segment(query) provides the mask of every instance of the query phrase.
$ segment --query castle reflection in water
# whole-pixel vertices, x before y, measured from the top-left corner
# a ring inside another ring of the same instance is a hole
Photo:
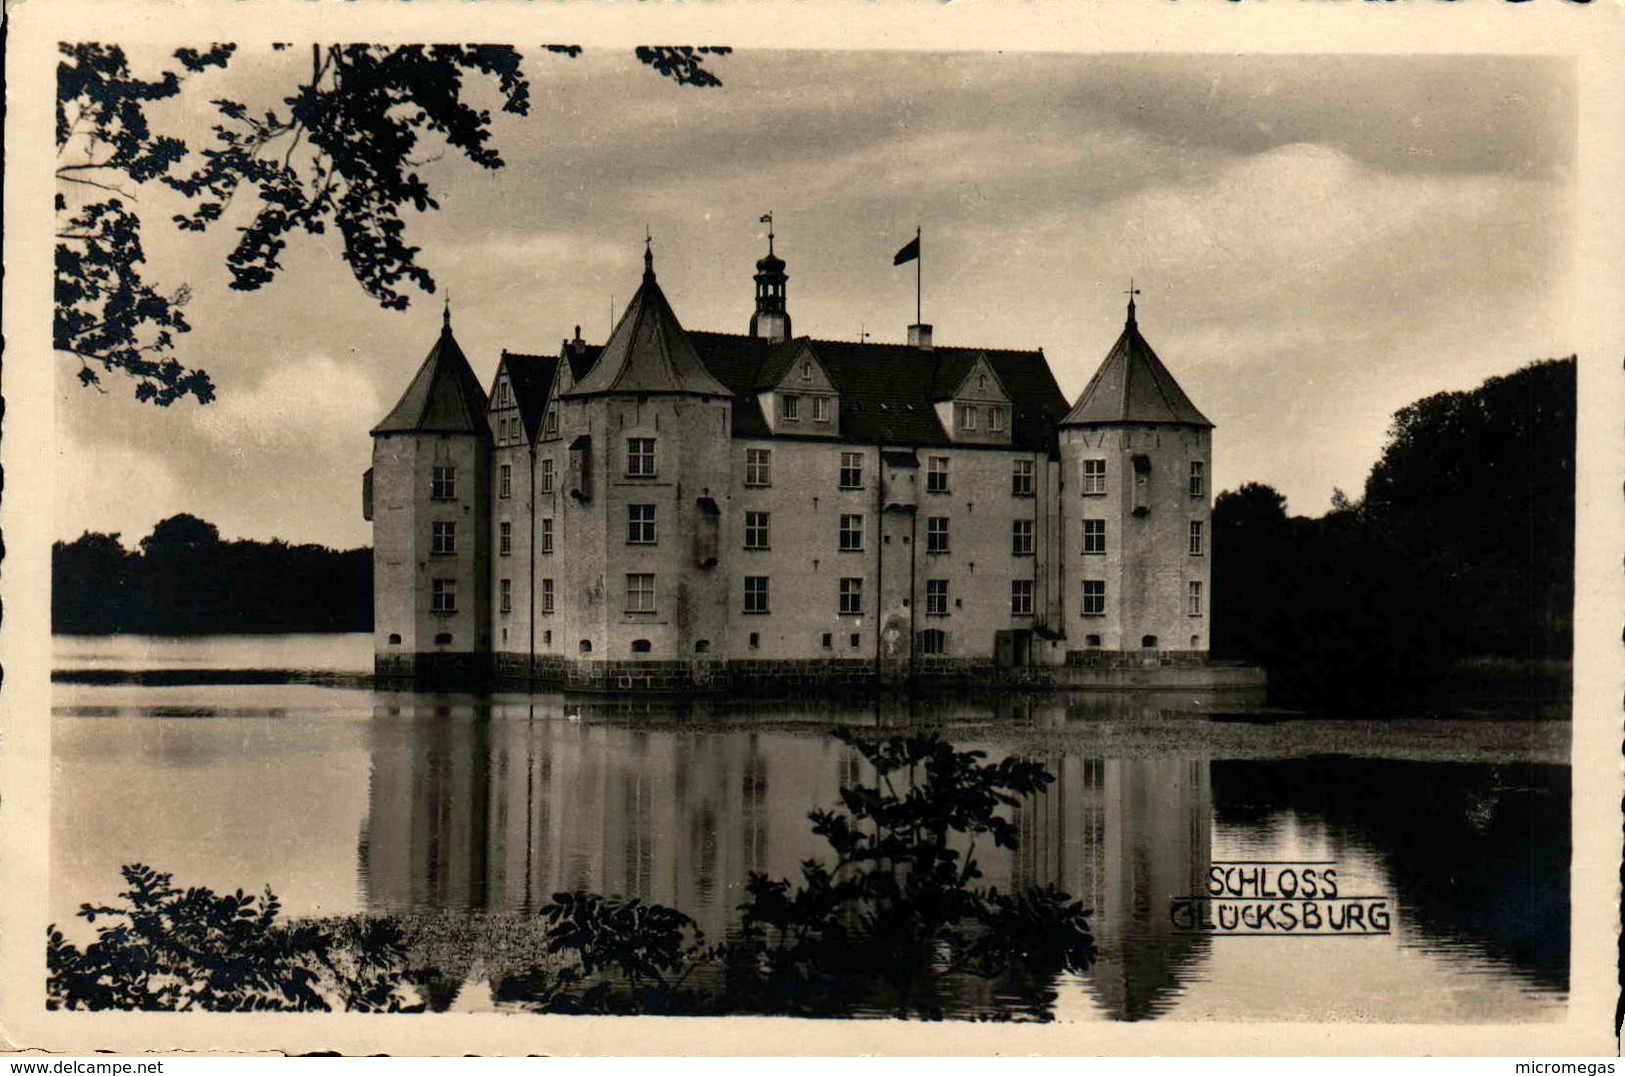
[[[372,773],[368,819],[359,854],[368,908],[377,913],[440,910],[530,912],[561,891],[588,890],[673,906],[691,915],[712,940],[727,936],[751,871],[796,879],[803,859],[831,856],[809,827],[808,811],[838,805],[841,785],[873,780],[856,753],[826,734],[833,723],[891,724],[887,713],[833,714],[822,724],[808,717],[808,706],[781,716],[755,707],[748,721],[722,712],[572,713],[561,698],[523,697],[509,701],[403,695],[381,696],[372,725]],[[1169,898],[1202,892],[1213,848],[1215,766],[1230,765],[1182,755],[1098,759],[1064,748],[1043,731],[1092,717],[1084,708],[1109,705],[1115,718],[1126,717],[1121,698],[1105,703],[1024,701],[949,729],[955,746],[1040,760],[1057,780],[1019,812],[1020,845],[1014,853],[977,847],[986,883],[1005,889],[1051,882],[1088,906],[1101,958],[1085,979],[1093,1003],[1110,1019],[1142,1019],[1166,1009],[1208,956],[1211,938],[1175,930],[1168,916]],[[1547,971],[1566,981],[1566,953]]]

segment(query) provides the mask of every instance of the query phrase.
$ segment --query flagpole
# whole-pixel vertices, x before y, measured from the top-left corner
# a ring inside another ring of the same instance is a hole
[[[922,324],[921,307],[921,295],[923,264],[923,244],[921,244],[921,229],[917,224],[916,237],[916,244],[917,252],[916,259],[917,280],[916,325]]]

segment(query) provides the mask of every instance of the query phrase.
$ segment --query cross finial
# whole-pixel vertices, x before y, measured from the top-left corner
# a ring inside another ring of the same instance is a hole
[[[1129,295],[1127,319],[1127,324],[1131,326],[1136,325],[1135,310],[1135,301],[1134,297],[1140,294],[1140,290],[1134,286],[1133,279],[1131,275],[1130,286],[1125,293]]]
[[[646,223],[646,231],[644,260],[645,264],[644,279],[646,283],[652,283],[655,278],[653,267],[652,244],[652,235]]]

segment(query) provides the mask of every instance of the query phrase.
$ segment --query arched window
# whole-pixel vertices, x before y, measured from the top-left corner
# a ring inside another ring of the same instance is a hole
[[[640,654],[651,652],[652,649],[650,640],[644,639],[636,639],[631,644],[631,652]]]
[[[946,647],[946,633],[941,629],[932,628],[920,632],[920,652],[925,655],[940,655],[945,653]]]
[[[450,645],[453,641],[453,636],[449,633],[442,632],[437,634],[434,639],[435,645]]]
[[[592,642],[588,639],[581,639],[579,646],[579,650],[580,654],[585,655],[592,653]]]
[[[1154,635],[1144,635],[1141,644],[1143,648],[1150,649],[1155,649],[1158,645],[1158,637]]]
[[[1197,635],[1192,635],[1190,641],[1190,647],[1192,650],[1196,650],[1200,649],[1200,637]]]
[[[1086,644],[1088,647],[1097,648],[1101,646],[1101,636],[1097,634],[1090,634],[1086,636]]]
[[[709,650],[709,640],[697,640],[694,646],[694,652],[697,654],[706,654]]]
[[[388,637],[388,643],[391,645],[400,645],[402,641],[402,636],[398,633],[391,633]]]

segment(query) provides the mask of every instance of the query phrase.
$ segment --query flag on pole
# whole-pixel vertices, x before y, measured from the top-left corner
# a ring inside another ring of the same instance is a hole
[[[770,212],[761,216],[759,222],[764,223],[772,224],[773,220],[773,214]]]
[[[918,235],[899,250],[894,257],[894,266],[903,264],[920,258],[920,238]]]

